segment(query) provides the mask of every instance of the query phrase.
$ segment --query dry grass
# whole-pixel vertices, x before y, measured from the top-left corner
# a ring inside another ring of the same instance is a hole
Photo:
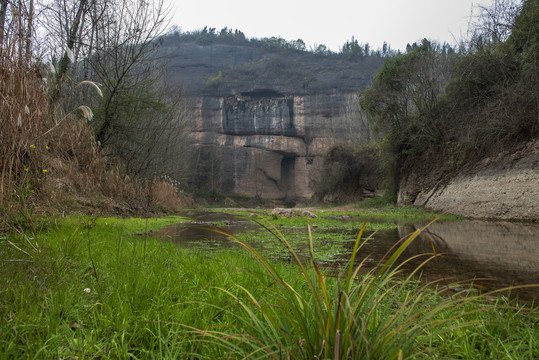
[[[154,207],[163,211],[172,212],[180,211],[182,208],[193,205],[190,200],[180,195],[176,186],[166,180],[155,179],[149,183],[149,188],[150,204]]]
[[[6,39],[2,45],[0,55],[0,95],[2,99],[0,103],[0,157],[1,161],[0,176],[0,208],[3,214],[17,211],[24,197],[30,197],[22,190],[31,191],[36,191],[39,187],[41,180],[46,172],[45,160],[50,141],[49,130],[55,125],[49,116],[47,102],[46,85],[36,63],[28,59],[23,51],[23,40],[12,37]],[[13,21],[10,25],[14,27],[21,26],[20,22]],[[11,29],[13,33],[17,33],[16,29]]]
[[[143,182],[121,176],[118,170],[119,166],[111,168],[104,159],[94,137],[94,133],[88,123],[75,108],[68,113],[62,113],[60,104],[50,104],[48,74],[42,62],[25,53],[24,38],[20,36],[7,36],[0,47],[0,215],[3,220],[1,226],[5,227],[23,213],[37,211],[48,212],[80,210],[93,213],[136,213],[150,211],[149,203],[161,210],[174,211],[181,209],[181,199],[172,185],[153,181]],[[8,32],[12,34],[24,34],[25,18],[10,20]]]
[[[10,38],[4,43],[0,54],[1,80],[0,95],[2,99],[0,106],[0,154],[1,158],[0,189],[0,210],[5,218],[16,216],[22,211],[34,206],[48,193],[46,184],[55,179],[73,183],[72,187],[78,191],[88,188],[88,184],[98,184],[104,167],[91,130],[84,120],[73,114],[64,114],[57,112],[53,115],[49,110],[47,83],[40,69],[40,62],[27,57],[22,51],[17,39]]]

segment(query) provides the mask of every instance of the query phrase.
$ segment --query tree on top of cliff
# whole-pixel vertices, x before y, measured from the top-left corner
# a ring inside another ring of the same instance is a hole
[[[259,38],[247,38],[243,32],[238,30],[233,30],[226,27],[218,31],[214,28],[206,26],[201,30],[186,32],[182,32],[176,27],[165,37],[174,38],[179,42],[188,43],[192,42],[202,45],[208,45],[223,44],[230,45],[249,46],[272,52],[283,52],[283,51],[312,53],[317,55],[336,56],[341,56],[351,60],[356,60],[370,56],[387,57],[397,55],[386,42],[382,49],[373,51],[368,43],[364,44],[360,44],[354,37],[349,41],[344,44],[339,52],[333,52],[325,44],[316,44],[308,50],[306,44],[303,39],[290,40],[290,41],[278,36]]]
[[[348,57],[349,58],[360,58],[364,56],[369,55],[364,53],[364,45],[360,45],[357,40],[353,36],[352,39],[344,44],[341,49],[341,53]]]

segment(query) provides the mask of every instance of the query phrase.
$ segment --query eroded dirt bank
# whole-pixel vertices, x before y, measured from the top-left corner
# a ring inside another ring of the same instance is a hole
[[[453,177],[430,187],[420,188],[413,183],[417,175],[407,177],[401,182],[398,199],[399,204],[412,204],[441,211],[446,211],[472,218],[486,218],[535,221],[539,221],[539,140],[527,144],[524,148],[511,154],[501,154],[495,158],[486,158],[473,169],[457,174]]]

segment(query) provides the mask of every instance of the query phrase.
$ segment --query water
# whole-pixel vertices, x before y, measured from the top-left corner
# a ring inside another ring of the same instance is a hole
[[[454,278],[459,280],[476,279],[475,283],[481,288],[492,289],[518,285],[539,284],[539,224],[476,221],[468,220],[466,221],[434,223],[423,233],[419,240],[414,242],[409,250],[414,253],[432,251],[432,243],[437,252],[442,253],[443,257],[431,264],[430,271],[441,277]],[[523,298],[539,298],[539,288],[524,288],[515,291]],[[399,227],[399,235],[402,236],[417,227],[407,226]]]
[[[235,234],[259,227],[253,222],[231,214],[206,212],[197,212],[194,216],[184,215],[191,218],[195,221],[190,223],[183,223],[168,227],[162,230],[158,235],[161,239],[172,241],[184,247],[202,247],[208,249],[213,249],[221,247],[232,247],[233,245],[226,235],[220,232],[225,232],[231,234]]]
[[[529,284],[539,284],[539,224],[466,220],[462,221],[438,222],[432,224],[416,239],[411,244],[402,255],[400,259],[408,259],[419,254],[433,253],[433,246],[438,256],[423,267],[422,279],[428,281],[441,279],[443,284],[454,284],[460,282],[473,282],[475,288],[486,290],[500,289],[509,286],[519,286]],[[206,248],[228,247],[233,246],[224,236],[208,229],[217,227],[233,234],[259,228],[253,222],[227,214],[208,213],[199,215],[197,223],[183,224],[165,229],[161,236],[172,240],[183,246],[194,246]],[[372,239],[359,252],[358,259],[369,258],[368,264],[377,264],[400,239],[420,228],[421,224],[399,223],[396,228],[375,233]],[[517,295],[524,300],[539,299],[539,287],[512,290],[510,294]],[[409,271],[415,269],[427,257],[421,257],[403,266]],[[335,259],[336,263],[347,261],[349,256],[345,254]],[[352,252],[354,235],[350,234],[351,241],[346,246]],[[462,289],[463,285],[453,285],[454,290]],[[342,221],[351,221],[345,217]]]

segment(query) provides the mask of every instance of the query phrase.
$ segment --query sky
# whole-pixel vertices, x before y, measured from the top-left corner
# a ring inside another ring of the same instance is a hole
[[[339,51],[340,47],[353,36],[361,43],[369,43],[373,49],[381,48],[385,40],[395,50],[405,50],[407,44],[419,41],[424,38],[455,44],[465,38],[473,4],[490,5],[494,0],[328,0],[270,0],[266,1],[246,0],[165,0],[170,2],[172,12],[171,25],[177,25],[183,32],[201,30],[204,26],[215,27],[218,31],[225,27],[241,30],[248,38],[258,38],[279,36],[289,41],[301,39],[306,43],[308,49],[324,44],[333,51]]]

